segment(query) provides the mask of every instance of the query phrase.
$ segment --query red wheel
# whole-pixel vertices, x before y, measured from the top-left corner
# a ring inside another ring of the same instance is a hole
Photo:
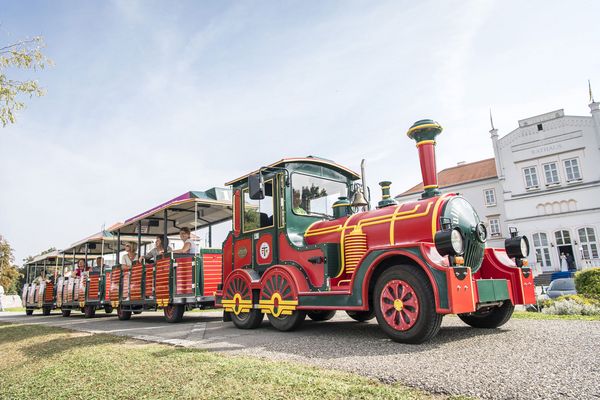
[[[383,288],[380,299],[380,305],[384,318],[388,324],[395,329],[401,331],[405,331],[414,326],[419,316],[419,304],[418,299],[414,290],[407,282],[400,280],[392,280],[387,282]]]
[[[373,302],[378,323],[381,329],[394,341],[405,343],[421,343],[430,339],[438,333],[443,316],[436,312],[433,290],[429,279],[421,269],[413,265],[396,265],[383,272],[376,282]]]
[[[265,273],[262,280],[262,285],[259,306],[262,312],[266,313],[272,326],[281,331],[290,331],[295,329],[306,319],[306,312],[296,309],[298,302],[298,292],[295,284],[288,272],[280,268],[275,267]]]
[[[245,272],[240,272],[229,277],[224,289],[222,303],[226,312],[230,313],[231,319],[235,326],[240,329],[254,329],[260,325],[264,317],[260,310],[253,308],[252,299],[252,292],[250,288],[250,282],[249,278]]]

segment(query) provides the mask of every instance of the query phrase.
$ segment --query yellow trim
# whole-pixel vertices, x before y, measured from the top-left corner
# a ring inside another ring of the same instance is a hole
[[[249,312],[252,308],[252,300],[250,299],[246,300],[242,299],[240,294],[236,293],[233,299],[229,300],[223,299],[222,304],[226,312],[232,312],[236,315],[245,312]],[[237,298],[237,304],[235,303]]]
[[[350,204],[335,204],[332,206],[333,208],[338,207],[349,207],[352,205]]]
[[[435,145],[436,143],[436,141],[434,140],[424,140],[416,143],[416,147],[421,147],[419,146],[427,144],[431,144]]]
[[[382,197],[383,199],[387,199],[390,198],[390,195],[383,195]]]
[[[420,130],[434,128],[442,128],[439,124],[435,123],[431,124],[426,124],[412,127],[407,131],[407,135],[410,137],[411,134]]]
[[[437,213],[442,201],[451,194],[446,194],[441,196],[440,196],[436,202],[433,212],[432,217],[432,241],[435,236],[435,234],[437,231],[437,218],[436,220]]]
[[[440,186],[437,184],[433,184],[435,185],[428,185],[423,187],[424,190],[428,189],[437,188]]]
[[[272,295],[271,300],[260,300],[258,307],[262,313],[269,314],[273,315],[274,317],[278,317],[283,314],[284,315],[291,315],[296,309],[298,304],[298,300],[282,300],[280,294],[277,292]],[[277,312],[275,312],[275,306],[274,308],[275,299],[279,300],[278,301]]]
[[[381,186],[381,189],[390,189],[391,186]]]

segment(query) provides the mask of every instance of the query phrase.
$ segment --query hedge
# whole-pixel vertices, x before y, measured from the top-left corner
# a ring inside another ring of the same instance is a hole
[[[600,299],[600,268],[593,268],[583,271],[577,272],[575,276],[575,283],[576,289],[578,294],[598,299]]]

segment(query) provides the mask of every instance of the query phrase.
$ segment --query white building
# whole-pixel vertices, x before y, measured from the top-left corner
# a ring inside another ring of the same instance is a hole
[[[491,233],[490,246],[504,246],[500,237],[508,236],[508,227],[516,227],[529,238],[532,249],[529,262],[540,272],[561,270],[561,254],[570,255],[574,267],[600,266],[600,249],[598,238],[600,231],[600,103],[592,101],[590,105],[591,116],[567,116],[563,109],[520,120],[516,129],[499,139],[497,130],[492,125],[491,135],[495,158],[457,166],[439,172],[439,181],[441,189],[460,192],[472,203]],[[400,201],[417,198],[421,188],[417,186],[396,197]],[[490,163],[494,163],[494,174],[491,173]]]
[[[460,163],[456,166],[442,170],[438,174],[438,184],[443,192],[455,192],[459,193],[469,200],[488,229],[489,236],[487,246],[498,247],[504,246],[504,238],[508,233],[503,210],[504,206],[501,186],[498,178],[494,159],[491,158],[471,163]],[[418,199],[423,191],[421,183],[395,197],[398,202],[404,202]]]

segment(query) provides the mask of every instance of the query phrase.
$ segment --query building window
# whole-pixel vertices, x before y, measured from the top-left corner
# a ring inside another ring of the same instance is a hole
[[[537,129],[538,131],[542,131],[543,129],[543,125],[541,124],[537,124]]]
[[[557,246],[568,245],[572,244],[571,243],[570,232],[567,230],[563,230],[559,231],[555,231],[555,237]]]
[[[582,228],[578,229],[578,233],[580,241],[582,256],[583,259],[595,259],[599,258],[598,251],[598,245],[597,245],[595,232],[593,228],[587,227],[589,228]]]
[[[496,205],[496,202],[495,189],[487,189],[485,190],[484,191],[485,201],[485,205],[488,206],[492,206]]]
[[[535,250],[536,258],[536,263],[543,267],[543,268],[547,268],[551,266],[550,251],[549,251],[547,234],[542,232],[538,233],[533,233],[533,242]]]
[[[499,219],[495,218],[492,218],[488,220],[488,224],[490,229],[490,235],[493,236],[501,236],[501,232]]]
[[[580,170],[577,159],[570,159],[564,161],[565,169],[567,180],[568,181],[572,181],[581,180],[581,175]]]
[[[528,167],[523,169],[525,180],[527,190],[528,189],[533,188],[537,188],[539,185],[537,175],[536,167]]]
[[[556,163],[552,162],[554,163],[543,164],[546,183],[547,185],[558,184],[559,180],[558,171]]]

